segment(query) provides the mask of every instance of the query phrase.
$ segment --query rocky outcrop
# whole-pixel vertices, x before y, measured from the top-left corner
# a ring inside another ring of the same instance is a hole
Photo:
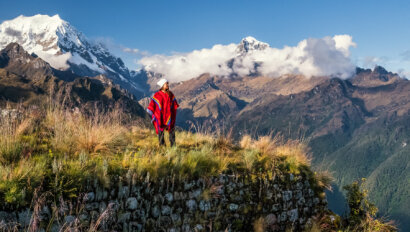
[[[78,108],[86,112],[94,112],[98,109],[104,112],[117,108],[137,118],[143,118],[147,116],[144,109],[139,105],[135,97],[128,91],[122,88],[104,75],[100,75],[93,77],[82,77],[66,71],[61,71],[53,69],[49,64],[40,58],[29,54],[18,43],[10,43],[7,47],[0,51],[0,108],[4,108],[8,105],[13,108],[17,107],[21,104],[26,107],[38,106],[54,103],[52,104],[63,105],[68,108]]]

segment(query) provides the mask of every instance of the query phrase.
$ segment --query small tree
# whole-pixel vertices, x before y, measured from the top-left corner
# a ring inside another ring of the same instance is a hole
[[[348,220],[350,225],[358,225],[361,221],[365,219],[367,212],[371,217],[375,216],[378,210],[376,206],[372,203],[368,201],[368,190],[364,189],[363,187],[366,180],[367,179],[363,178],[359,181],[354,181],[352,184],[344,186],[343,189],[347,191],[347,199],[349,207],[350,212],[349,213]]]
[[[376,206],[368,200],[368,190],[364,189],[365,178],[363,178],[359,181],[354,181],[352,184],[344,186],[343,189],[347,191],[347,199],[350,211],[347,219],[349,228],[355,231],[397,231],[397,228],[393,224],[393,222],[384,222],[381,220],[374,218],[378,210]]]

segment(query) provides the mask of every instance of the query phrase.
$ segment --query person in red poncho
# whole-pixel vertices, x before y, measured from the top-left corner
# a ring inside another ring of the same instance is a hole
[[[159,141],[160,146],[165,144],[164,134],[164,130],[167,130],[169,133],[169,137],[170,145],[173,146],[175,145],[175,124],[176,116],[178,105],[177,101],[173,93],[169,89],[169,82],[163,78],[156,83],[161,87],[153,96],[146,111],[152,116],[152,122],[158,135]]]

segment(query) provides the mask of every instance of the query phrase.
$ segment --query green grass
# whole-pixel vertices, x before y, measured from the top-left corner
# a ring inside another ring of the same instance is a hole
[[[277,174],[293,174],[307,176],[320,192],[328,184],[315,184],[319,175],[310,171],[309,151],[305,144],[297,141],[286,141],[279,137],[262,137],[256,140],[246,135],[240,144],[235,144],[228,138],[222,136],[176,131],[176,147],[158,147],[158,139],[153,129],[137,125],[133,122],[123,123],[120,119],[122,113],[116,112],[87,116],[73,112],[55,108],[44,111],[24,112],[17,118],[5,118],[0,126],[8,128],[7,133],[1,134],[1,141],[11,145],[2,150],[0,154],[0,209],[16,209],[30,205],[36,189],[51,192],[55,199],[62,197],[66,199],[74,198],[84,191],[87,184],[96,179],[108,189],[120,179],[130,181],[130,178],[142,180],[149,176],[152,181],[171,176],[180,180],[214,176],[224,173],[256,177],[271,177]]]

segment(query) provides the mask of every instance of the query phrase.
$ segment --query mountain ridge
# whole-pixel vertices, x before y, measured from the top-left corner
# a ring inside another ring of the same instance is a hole
[[[140,80],[139,76],[129,70],[121,59],[113,55],[101,44],[91,42],[79,31],[57,15],[51,16],[38,14],[30,17],[20,16],[12,20],[4,21],[0,26],[0,49],[4,48],[10,43],[14,42],[18,43],[31,54],[38,56],[47,62],[57,70],[70,71],[79,76],[95,76],[101,74],[105,75],[124,88],[127,89],[136,96],[139,97],[144,95],[144,84],[145,80]]]
[[[410,95],[410,81],[386,70],[377,65],[373,70],[358,69],[356,76],[345,80],[337,78],[310,78],[292,75],[280,78],[258,77],[225,78],[206,74],[194,79],[171,85],[173,92],[180,101],[181,112],[176,123],[186,129],[197,130],[200,124],[200,131],[231,131],[234,138],[238,141],[245,133],[255,137],[277,134],[293,139],[304,139],[313,150],[313,166],[318,169],[328,169],[333,172],[339,189],[358,178],[367,177],[371,199],[375,201],[382,214],[388,214],[402,223],[402,228],[409,228],[407,222],[410,215],[406,214],[406,195],[410,190],[404,182],[410,172],[406,154],[410,138]],[[243,105],[239,107],[226,98],[219,97],[224,95],[243,100]],[[283,91],[294,85],[302,86],[291,91]],[[343,207],[343,203],[338,202],[339,206]],[[401,160],[405,164],[398,164]]]
[[[119,107],[134,117],[144,119],[146,116],[144,109],[140,106],[133,95],[116,84],[110,79],[102,75],[91,77],[74,76],[69,80],[65,79],[72,72],[55,70],[49,64],[38,57],[34,57],[26,52],[23,47],[16,43],[12,43],[0,51],[0,104],[3,108],[7,105],[16,106],[21,103],[24,107],[35,105],[40,106],[53,103],[71,108],[78,108],[84,112],[91,113],[96,110],[109,111]]]

